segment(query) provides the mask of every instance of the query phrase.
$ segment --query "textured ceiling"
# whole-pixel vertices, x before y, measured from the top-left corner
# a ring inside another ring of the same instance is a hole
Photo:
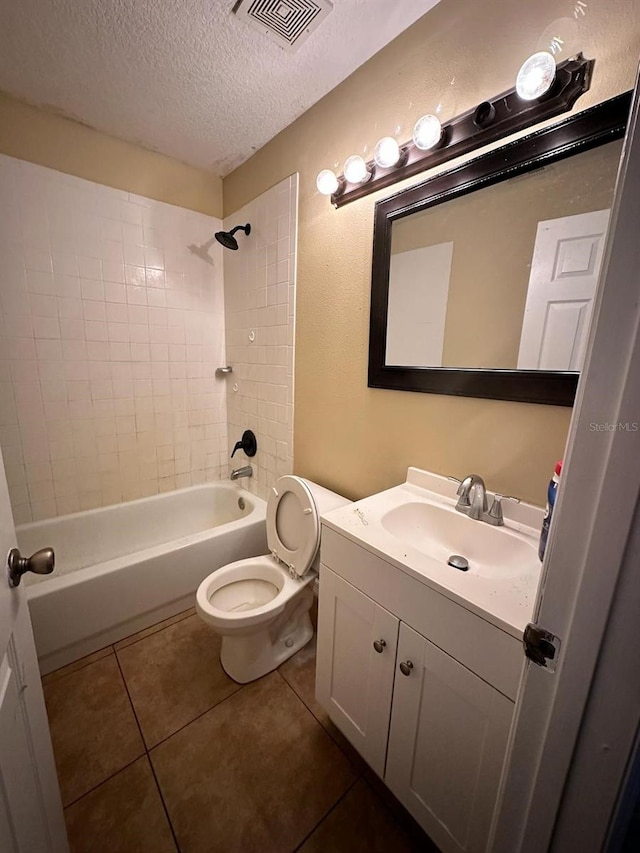
[[[102,131],[225,176],[437,3],[439,0],[333,0],[334,10],[296,53],[288,53],[232,13],[233,0],[0,0],[0,90],[60,113]]]

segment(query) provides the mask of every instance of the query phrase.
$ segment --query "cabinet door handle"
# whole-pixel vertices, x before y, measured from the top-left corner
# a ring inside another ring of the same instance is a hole
[[[372,643],[374,648],[377,653],[381,654],[386,646],[386,641],[383,639],[379,639],[381,640],[376,640]]]
[[[405,661],[401,662],[399,666],[401,671],[403,675],[408,676],[410,675],[414,665],[410,660]]]

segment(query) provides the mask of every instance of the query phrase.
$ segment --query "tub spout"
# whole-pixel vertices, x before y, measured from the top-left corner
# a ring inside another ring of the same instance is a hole
[[[252,477],[253,473],[252,465],[247,465],[231,471],[230,478],[232,481],[241,478],[248,477]]]

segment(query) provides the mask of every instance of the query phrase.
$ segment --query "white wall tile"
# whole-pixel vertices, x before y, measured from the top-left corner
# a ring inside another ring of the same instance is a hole
[[[225,301],[227,344],[227,363],[233,366],[233,374],[224,380],[227,399],[229,453],[244,430],[251,427],[258,438],[258,452],[252,460],[237,452],[231,465],[224,459],[225,467],[231,468],[250,463],[255,474],[246,487],[265,499],[276,478],[293,471],[293,354],[295,303],[295,274],[296,252],[295,233],[298,175],[293,175],[254,200],[225,221],[224,228],[228,230],[239,222],[252,224],[252,234],[245,240],[241,238],[241,251],[225,254]]]
[[[22,161],[0,156],[0,197],[4,203],[0,237],[3,262],[0,268],[0,437],[16,524],[86,509],[226,476],[219,463],[226,455],[226,401],[213,372],[224,360],[224,330],[223,249],[216,243],[209,246],[210,264],[187,249],[189,244],[204,245],[222,225],[220,220],[57,173]],[[202,452],[205,425],[213,427],[206,453]],[[187,386],[191,376],[203,384],[192,389]]]

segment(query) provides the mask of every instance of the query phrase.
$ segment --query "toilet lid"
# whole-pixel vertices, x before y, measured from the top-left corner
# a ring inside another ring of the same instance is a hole
[[[270,491],[267,503],[266,521],[268,546],[271,553],[296,572],[297,576],[303,576],[312,565],[319,545],[320,527],[315,503],[310,489],[300,478],[293,476],[282,476]]]

